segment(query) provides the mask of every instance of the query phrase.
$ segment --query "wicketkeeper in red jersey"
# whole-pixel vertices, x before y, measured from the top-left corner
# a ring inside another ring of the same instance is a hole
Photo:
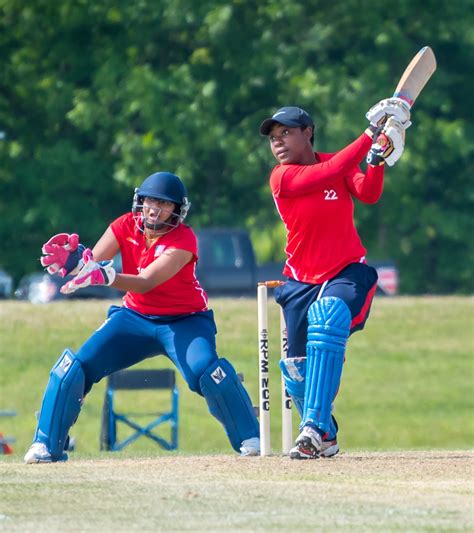
[[[208,309],[208,298],[195,276],[195,266],[198,259],[197,240],[191,228],[183,223],[190,206],[184,185],[178,176],[168,172],[158,172],[146,178],[135,192],[131,211],[112,222],[91,251],[81,245],[77,235],[60,234],[53,237],[43,246],[41,263],[50,273],[75,274],[74,278],[61,288],[61,293],[70,293],[90,285],[110,285],[126,292],[122,306],[111,306],[105,323],[75,352],[67,348],[52,369],[44,395],[33,444],[25,456],[25,463],[45,463],[65,460],[69,429],[78,417],[84,397],[95,383],[114,372],[128,367],[154,355],[164,354],[175,364],[191,390],[204,397],[211,412],[223,425],[233,448],[242,455],[259,455],[259,433],[258,424],[250,398],[229,361],[218,356],[215,342],[216,328],[212,310]],[[114,271],[112,258],[120,251],[122,259],[122,274]]]
[[[392,166],[402,154],[404,146],[404,131],[409,125],[409,112],[394,99],[387,99],[374,106],[367,114],[370,124],[369,128],[353,142],[336,153],[313,152],[314,122],[307,112],[297,107],[283,107],[261,123],[260,133],[269,137],[271,151],[279,164],[271,171],[270,186],[276,206],[287,232],[286,261],[283,273],[288,278],[285,284],[275,290],[275,299],[282,306],[287,325],[288,341],[288,357],[280,362],[287,389],[301,415],[300,433],[289,455],[294,459],[310,459],[338,454],[337,425],[331,409],[340,384],[347,339],[354,332],[364,327],[376,288],[377,272],[365,262],[366,251],[354,225],[354,198],[366,203],[376,203],[382,194],[385,162]],[[364,173],[358,166],[367,156],[367,168]]]

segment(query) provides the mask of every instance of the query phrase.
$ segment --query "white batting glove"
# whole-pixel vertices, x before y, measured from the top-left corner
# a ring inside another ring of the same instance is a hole
[[[81,288],[97,285],[111,285],[115,279],[116,275],[116,271],[113,267],[113,260],[97,262],[93,260],[92,251],[89,249],[85,249],[82,258],[84,262],[84,265],[78,274],[71,280],[61,287],[60,292],[63,294],[70,294]]]
[[[393,117],[389,117],[372,146],[367,156],[367,163],[376,166],[380,165],[386,162],[389,166],[393,166],[403,154],[405,141],[405,129],[403,125]]]
[[[399,98],[394,97],[382,100],[372,107],[369,110],[366,114],[366,118],[368,119],[372,126],[380,126],[386,121],[388,117],[393,117],[401,123],[406,130],[411,125],[410,118],[410,107],[407,102]]]

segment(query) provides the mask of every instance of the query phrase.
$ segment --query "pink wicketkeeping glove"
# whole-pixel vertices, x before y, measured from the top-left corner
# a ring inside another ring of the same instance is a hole
[[[111,285],[115,279],[116,272],[112,265],[113,265],[113,260],[97,262],[93,259],[92,252],[90,249],[85,249],[82,256],[82,260],[84,265],[78,274],[71,280],[61,287],[60,292],[63,294],[70,294],[81,288],[97,285]]]
[[[85,249],[84,245],[79,243],[79,236],[75,234],[60,233],[50,238],[42,247],[42,252],[43,256],[40,259],[41,265],[46,268],[47,272],[50,274],[58,273],[62,278],[69,274],[76,274],[82,267],[82,254]]]

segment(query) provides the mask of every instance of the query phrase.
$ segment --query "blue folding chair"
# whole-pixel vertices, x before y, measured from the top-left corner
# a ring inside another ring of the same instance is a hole
[[[100,441],[100,450],[119,451],[142,436],[149,438],[166,450],[174,450],[178,448],[179,398],[179,393],[176,383],[175,371],[171,369],[151,369],[147,370],[123,370],[110,375],[107,380],[107,385],[102,413],[102,421]],[[118,390],[144,390],[142,389],[153,390],[168,389],[170,393],[170,406],[168,411],[147,413],[139,412],[117,412],[115,405],[115,396]],[[117,439],[117,423],[122,423],[136,431],[122,440]],[[153,431],[156,427],[167,423],[169,424],[170,434],[169,440]],[[152,421],[144,425],[138,423],[136,418],[148,418],[154,417]]]

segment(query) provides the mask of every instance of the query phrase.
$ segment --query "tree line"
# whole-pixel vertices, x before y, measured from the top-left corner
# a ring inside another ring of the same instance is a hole
[[[39,247],[55,232],[79,232],[82,241],[91,246],[112,219],[131,208],[133,189],[148,175],[158,170],[173,170],[185,181],[192,204],[189,221],[193,226],[240,226],[251,231],[260,261],[283,259],[284,232],[270,195],[267,178],[274,163],[266,140],[258,134],[259,123],[281,105],[298,105],[308,110],[316,121],[316,150],[336,152],[366,129],[365,111],[380,99],[390,96],[406,64],[422,46],[429,44],[436,53],[439,67],[415,105],[404,156],[395,167],[387,169],[383,198],[374,206],[356,205],[356,222],[370,259],[392,258],[399,266],[403,293],[472,293],[473,283],[473,127],[472,123],[474,47],[472,39],[473,3],[456,0],[400,0],[393,13],[383,4],[360,0],[287,0],[142,0],[133,3],[122,0],[34,0],[4,0],[0,5],[0,170],[0,266],[18,277],[39,267]]]

